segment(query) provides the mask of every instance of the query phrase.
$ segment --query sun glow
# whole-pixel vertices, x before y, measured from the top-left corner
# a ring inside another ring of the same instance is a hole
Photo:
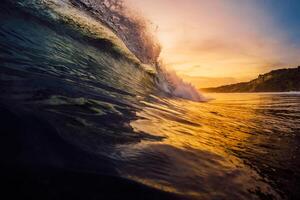
[[[288,34],[278,26],[270,14],[257,3],[253,2],[222,1],[212,0],[214,1],[190,0],[186,1],[154,0],[149,1],[127,0],[141,10],[153,23],[158,25],[158,36],[162,45],[162,50],[161,57],[168,66],[174,69],[177,73],[183,77],[207,77],[223,79],[228,78],[237,81],[245,81],[257,77],[258,74],[267,72],[272,69],[281,68],[284,66],[296,66],[300,61],[300,48],[288,42]]]

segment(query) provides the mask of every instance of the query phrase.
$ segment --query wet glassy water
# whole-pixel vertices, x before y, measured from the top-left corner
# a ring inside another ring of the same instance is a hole
[[[277,94],[206,94],[213,99],[205,103],[198,103],[181,100],[153,98],[150,103],[144,102],[145,107],[136,114],[140,118],[130,123],[136,131],[144,132],[165,138],[158,142],[143,142],[130,146],[121,146],[121,153],[126,160],[124,171],[130,177],[156,187],[207,199],[218,199],[222,198],[239,199],[260,198],[264,199],[299,198],[298,187],[300,183],[299,157],[300,137],[300,93],[279,93]]]

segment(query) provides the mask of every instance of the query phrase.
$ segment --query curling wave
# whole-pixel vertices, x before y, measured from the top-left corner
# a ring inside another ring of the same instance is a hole
[[[37,15],[45,20],[49,20],[53,23],[63,23],[70,28],[76,30],[80,34],[91,40],[95,43],[108,42],[111,46],[106,50],[112,50],[119,54],[123,57],[130,60],[133,64],[138,66],[155,75],[155,77],[158,88],[173,96],[188,99],[195,101],[203,101],[207,100],[190,84],[186,83],[173,72],[169,71],[158,62],[161,48],[149,23],[140,16],[134,15],[134,12],[127,8],[122,1],[104,0],[106,1],[92,0],[42,0],[28,1],[28,0],[15,3],[35,15]]]
[[[118,1],[94,0],[3,0],[0,5],[0,151],[1,179],[3,185],[13,190],[9,195],[36,196],[30,199],[96,199],[181,199],[282,199],[281,196],[294,195],[296,200],[299,195],[299,162],[293,158],[300,153],[295,135],[299,130],[299,95],[289,94],[280,95],[266,94],[261,95],[231,96],[227,94],[218,100],[208,103],[198,103],[206,99],[191,85],[183,82],[175,73],[169,71],[157,61],[160,49],[147,22],[135,15]]]

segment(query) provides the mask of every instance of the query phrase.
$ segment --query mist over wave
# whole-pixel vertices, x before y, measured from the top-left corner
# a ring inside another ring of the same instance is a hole
[[[87,11],[91,15],[102,22],[111,29],[112,29],[117,36],[121,38],[130,51],[133,52],[142,63],[148,64],[156,66],[158,74],[157,79],[158,86],[166,92],[178,97],[188,99],[195,101],[204,101],[206,100],[193,85],[185,82],[180,78],[179,78],[175,72],[169,70],[158,61],[160,55],[161,49],[159,42],[155,36],[155,29],[157,28],[142,16],[138,15],[132,10],[126,6],[126,3],[122,0],[70,0],[71,3],[76,6]]]
[[[182,99],[187,99],[200,102],[203,101],[208,101],[208,98],[204,97],[193,85],[183,80],[177,75],[175,71],[168,69],[162,64],[159,65],[158,80],[158,84],[161,89],[177,97],[184,98]]]
[[[78,8],[83,9],[89,14],[109,27],[117,36],[121,38],[126,45],[143,63],[148,64],[155,64],[159,56],[161,49],[160,45],[154,35],[154,29],[148,21],[141,16],[137,15],[133,11],[128,8],[123,0],[70,0],[71,3]]]

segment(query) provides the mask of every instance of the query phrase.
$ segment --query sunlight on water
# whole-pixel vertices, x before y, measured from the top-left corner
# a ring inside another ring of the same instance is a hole
[[[197,199],[297,199],[300,195],[298,188],[300,177],[299,155],[300,151],[300,93],[254,94],[205,94],[209,102],[195,102],[177,98],[191,96],[196,89],[184,84],[177,92],[177,96],[164,92],[157,86],[155,74],[148,73],[114,48],[111,42],[88,37],[89,34],[78,34],[80,27],[66,26],[66,21],[44,18],[45,13],[39,13],[40,9],[31,10],[31,6],[15,8],[15,4],[7,1],[7,7],[1,7],[0,18],[1,22],[0,31],[0,85],[1,135],[6,137],[0,141],[5,165],[10,169],[9,176],[15,174],[10,165],[26,171],[28,167],[33,171],[41,166],[68,171],[77,171],[83,174],[91,172],[101,176],[106,175],[112,183],[116,178],[127,178],[160,189],[155,191],[159,196],[162,189]],[[119,190],[119,185],[102,188]],[[83,181],[85,188],[94,184],[87,181]],[[37,175],[37,184],[46,182]],[[80,15],[81,23],[88,19]],[[197,95],[195,100],[203,100],[201,95]],[[36,193],[36,186],[28,184],[32,188]],[[48,189],[55,194],[57,188]],[[138,185],[134,191],[140,191]],[[187,89],[191,92],[182,94]],[[81,12],[70,12],[75,15]],[[61,10],[61,14],[69,13]],[[47,169],[44,175],[49,175]],[[88,193],[83,190],[84,196]]]
[[[133,166],[128,166],[125,171],[129,173],[130,177],[156,187],[194,196],[219,198],[231,196],[234,198],[247,199],[247,191],[252,191],[253,194],[262,193],[279,199],[280,192],[276,191],[277,187],[285,182],[279,177],[274,177],[274,173],[285,173],[281,176],[288,176],[286,169],[299,170],[285,164],[286,163],[296,162],[296,156],[292,149],[297,150],[299,146],[293,138],[296,137],[295,133],[299,131],[300,113],[300,96],[293,94],[207,94],[215,100],[205,103],[197,103],[183,100],[165,99],[153,97],[151,103],[143,102],[145,106],[143,110],[137,113],[139,119],[131,122],[131,126],[138,132],[142,132],[166,138],[159,142],[143,142],[123,151],[124,155],[131,161]],[[134,162],[144,163],[142,167]],[[270,186],[275,186],[273,190]]]

